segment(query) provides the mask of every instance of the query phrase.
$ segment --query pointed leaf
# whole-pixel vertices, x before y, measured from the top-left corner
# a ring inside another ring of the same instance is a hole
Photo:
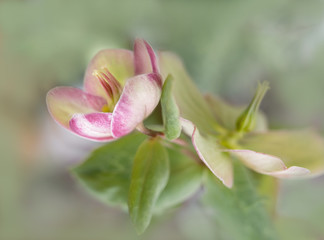
[[[86,161],[72,170],[73,174],[80,183],[95,196],[107,204],[112,205],[119,205],[125,207],[127,206],[128,194],[132,162],[137,150],[139,146],[144,140],[146,136],[137,132],[136,134],[132,134],[105,145],[92,152],[92,153]]]
[[[143,233],[150,223],[156,201],[166,185],[169,177],[169,161],[167,151],[161,144],[159,139],[151,139],[144,142],[139,148],[134,159],[128,200],[129,212],[136,229],[139,234]]]
[[[181,133],[181,126],[179,118],[179,110],[172,95],[172,84],[173,80],[170,74],[165,81],[163,86],[161,98],[161,102],[162,112],[163,122],[167,139],[171,140],[175,139],[179,137]]]
[[[324,141],[317,133],[311,130],[297,130],[295,131],[273,131],[265,133],[252,133],[248,134],[241,140],[240,144],[245,148],[264,153],[273,155],[280,158],[288,167],[293,165],[303,167],[308,169],[311,171],[311,175],[315,176],[324,173]]]

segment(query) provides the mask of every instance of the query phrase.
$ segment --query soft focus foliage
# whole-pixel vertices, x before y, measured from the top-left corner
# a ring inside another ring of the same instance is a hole
[[[275,240],[278,237],[274,233],[272,224],[264,208],[262,200],[258,195],[255,189],[255,184],[250,174],[239,162],[235,162],[234,167],[234,172],[236,175],[234,186],[232,190],[227,189],[216,181],[216,179],[209,173],[207,173],[206,181],[206,185],[207,190],[203,200],[204,204],[206,204],[208,208],[213,208],[217,224],[218,224],[223,231],[219,231],[221,235],[218,239],[239,239],[243,240],[258,239],[270,240],[271,239]]]
[[[76,85],[81,83],[87,63],[100,48],[130,48],[136,36],[145,38],[158,49],[167,49],[177,53],[184,61],[190,74],[203,92],[217,93],[230,102],[239,104],[248,103],[258,80],[270,80],[271,90],[265,98],[263,109],[269,117],[269,126],[292,128],[296,126],[311,126],[324,131],[323,94],[324,27],[323,0],[282,0],[212,1],[208,0],[196,1],[136,1],[124,0],[120,1],[34,0],[2,0],[0,4],[0,64],[1,164],[0,239],[49,239],[107,239],[107,231],[110,239],[138,239],[126,215],[112,208],[107,208],[88,196],[70,178],[65,166],[81,161],[92,148],[100,146],[70,136],[60,129],[49,119],[44,102],[46,91],[56,85]],[[283,239],[309,240],[323,238],[324,232],[322,225],[324,212],[323,177],[293,182],[282,182],[279,193],[278,217],[275,224]],[[204,213],[194,197],[177,211],[167,213],[141,239],[214,239],[218,229],[205,219],[208,213]],[[195,191],[199,181],[193,180],[188,186],[188,197]],[[184,169],[190,173],[192,168],[184,164]],[[192,173],[193,179],[199,179],[199,173]]]

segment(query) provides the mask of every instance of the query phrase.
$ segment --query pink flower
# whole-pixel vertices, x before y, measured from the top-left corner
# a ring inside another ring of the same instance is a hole
[[[149,116],[158,104],[161,96],[162,86],[162,79],[159,73],[157,61],[154,51],[146,41],[137,38],[134,45],[134,51],[119,49],[109,49],[100,51],[92,60],[87,68],[84,80],[84,90],[72,87],[57,87],[49,91],[47,95],[47,105],[50,113],[55,121],[67,129],[80,136],[95,141],[110,141],[128,134],[134,130],[145,118]]]

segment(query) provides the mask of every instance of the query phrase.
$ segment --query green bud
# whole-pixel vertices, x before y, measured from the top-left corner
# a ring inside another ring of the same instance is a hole
[[[237,131],[242,132],[249,132],[254,129],[254,128],[256,124],[257,113],[259,109],[259,107],[266,93],[269,89],[269,84],[267,81],[260,83],[259,82],[257,90],[250,104],[238,118],[236,123],[236,127]]]

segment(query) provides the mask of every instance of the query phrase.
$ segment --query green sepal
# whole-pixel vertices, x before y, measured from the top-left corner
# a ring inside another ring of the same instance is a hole
[[[181,133],[181,125],[179,119],[180,115],[179,110],[172,95],[172,84],[173,80],[171,76],[169,74],[164,83],[162,91],[161,100],[162,114],[164,127],[165,135],[167,139],[171,140],[175,139],[179,137]]]

